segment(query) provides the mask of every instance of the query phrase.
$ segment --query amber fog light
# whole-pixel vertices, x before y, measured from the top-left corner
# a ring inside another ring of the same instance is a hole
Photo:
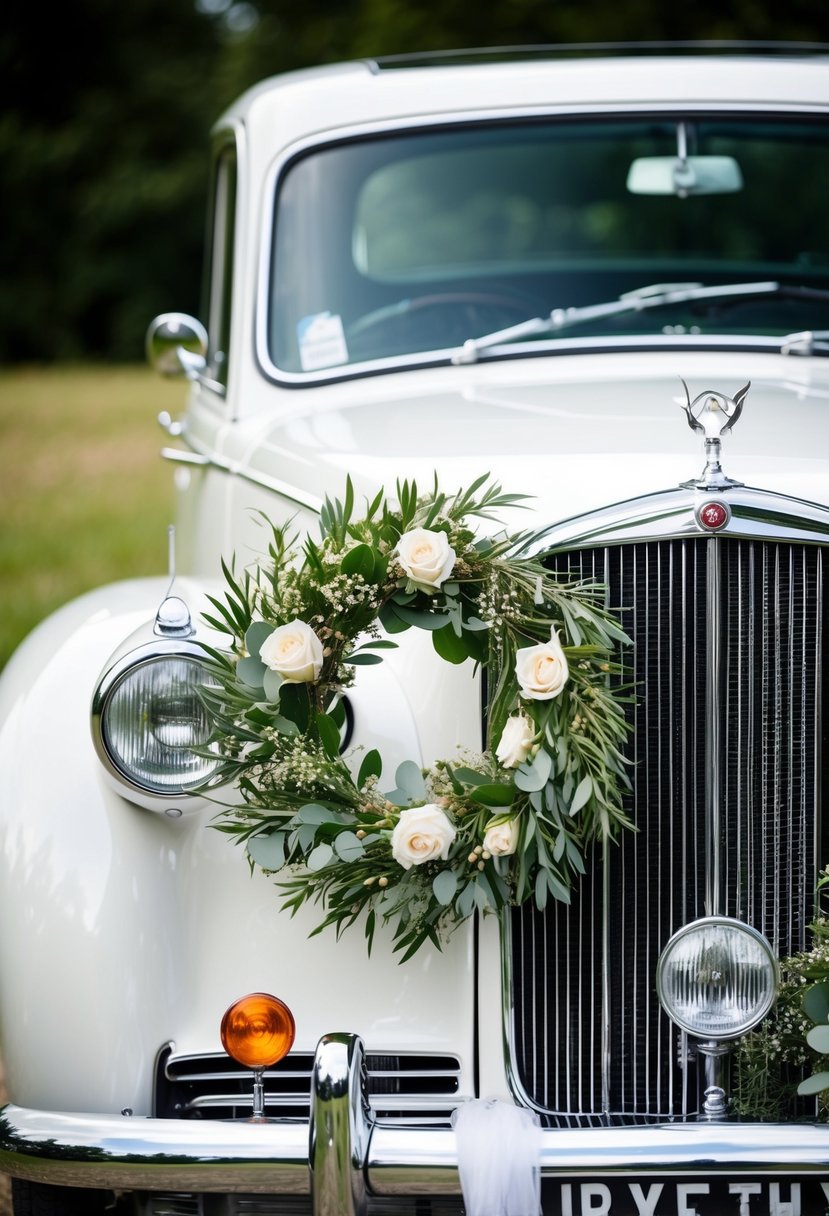
[[[237,1062],[255,1071],[269,1067],[281,1060],[289,1051],[295,1038],[295,1022],[290,1010],[280,999],[265,993],[252,993],[234,1002],[224,1014],[221,1024],[221,1040],[226,1053]]]
[[[764,1017],[775,1001],[779,968],[771,946],[764,936],[746,924],[731,918],[715,916],[701,919],[681,928],[667,943],[657,964],[656,983],[659,998],[667,1014],[681,1029],[698,1038],[710,1040],[729,1040],[746,1033]]]

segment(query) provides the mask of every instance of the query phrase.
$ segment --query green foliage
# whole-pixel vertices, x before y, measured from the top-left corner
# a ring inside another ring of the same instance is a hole
[[[821,909],[829,882],[829,866],[821,872],[817,887],[817,906],[811,927],[812,947],[782,961],[776,1005],[760,1026],[743,1037],[737,1045],[734,1073],[735,1108],[738,1114],[769,1119],[790,1119],[793,1104],[798,1097],[817,1097],[820,1118],[829,1119],[829,1074],[826,1058],[829,1054],[829,920]]]
[[[584,870],[580,850],[592,838],[609,838],[628,824],[621,801],[627,781],[622,748],[628,733],[614,652],[627,638],[604,607],[601,587],[559,581],[532,552],[536,541],[527,534],[482,541],[471,524],[519,501],[485,476],[451,496],[435,484],[427,495],[407,481],[398,485],[396,502],[379,493],[358,519],[350,481],[342,501],[325,501],[319,542],[274,529],[267,560],[258,569],[239,572],[225,563],[226,598],[214,599],[209,621],[231,639],[227,652],[210,651],[208,665],[219,686],[204,693],[214,726],[212,745],[221,755],[218,784],[232,784],[238,795],[218,818],[216,827],[246,845],[250,863],[279,874],[285,907],[294,911],[309,900],[323,904],[322,927],[343,931],[362,913],[369,946],[379,923],[392,923],[395,948],[405,960],[427,941],[437,944],[460,922],[479,911],[497,912],[508,903],[568,901],[573,880]],[[488,726],[491,747],[483,754],[425,770],[407,760],[381,789],[382,759],[374,748],[361,759],[341,754],[341,696],[361,661],[381,662],[383,651],[397,644],[379,635],[378,620],[398,632],[415,627],[429,631],[441,659],[487,666],[493,674]],[[522,654],[540,662],[549,686],[534,674],[529,685],[515,665]],[[555,634],[567,620],[578,644],[561,646]]]

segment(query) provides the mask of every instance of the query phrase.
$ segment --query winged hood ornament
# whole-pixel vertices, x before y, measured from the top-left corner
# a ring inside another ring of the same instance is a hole
[[[704,435],[706,463],[700,478],[684,484],[703,489],[722,489],[743,484],[726,477],[720,464],[722,436],[734,426],[741,414],[745,398],[750,387],[750,380],[731,397],[716,390],[705,390],[692,400],[686,382],[681,379],[686,395],[686,403],[682,406],[691,429]]]

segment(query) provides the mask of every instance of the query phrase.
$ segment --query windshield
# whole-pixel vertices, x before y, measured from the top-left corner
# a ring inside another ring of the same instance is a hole
[[[276,367],[290,373],[315,372],[449,351],[469,340],[571,308],[572,327],[513,339],[511,353],[583,339],[622,341],[627,337],[779,336],[829,327],[829,302],[807,292],[712,294],[667,291],[657,307],[624,309],[578,319],[578,310],[647,289],[768,282],[824,290],[829,289],[829,127],[817,121],[692,116],[517,122],[457,127],[343,143],[311,152],[289,164],[277,187],[268,323],[269,354]]]

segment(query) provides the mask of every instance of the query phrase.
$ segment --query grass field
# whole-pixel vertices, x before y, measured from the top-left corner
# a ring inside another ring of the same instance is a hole
[[[145,367],[57,367],[46,369],[23,368],[0,373],[0,668],[26,633],[51,610],[83,591],[112,579],[165,572],[167,561],[166,525],[172,520],[172,466],[158,456],[166,437],[154,419],[162,408],[177,416],[183,407],[186,389],[181,381],[165,381]]]

